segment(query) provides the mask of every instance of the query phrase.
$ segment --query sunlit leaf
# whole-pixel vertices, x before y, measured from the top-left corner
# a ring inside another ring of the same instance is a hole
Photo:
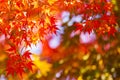
[[[39,69],[41,74],[45,76],[47,76],[47,74],[50,70],[52,66],[52,65],[46,61],[42,61],[38,58],[40,57],[36,55],[33,55],[34,60],[33,61],[33,62],[38,69]]]
[[[50,5],[54,4],[57,0],[48,0],[48,2]]]

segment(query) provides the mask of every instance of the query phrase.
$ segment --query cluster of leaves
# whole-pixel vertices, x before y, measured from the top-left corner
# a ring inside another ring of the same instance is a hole
[[[115,27],[116,25],[116,17],[114,15],[113,11],[113,7],[112,3],[107,1],[108,0],[100,0],[96,1],[92,0],[88,0],[90,1],[87,3],[80,3],[83,5],[81,6],[85,8],[84,9],[78,8],[78,10],[81,15],[83,20],[79,23],[78,22],[73,25],[77,28],[75,29],[78,30],[85,32],[91,33],[93,29],[97,34],[104,34],[108,33],[110,35],[114,35],[114,34],[116,31]]]
[[[27,70],[25,69],[32,70],[33,63],[30,57],[30,54],[32,54],[28,51],[27,51],[22,55],[14,53],[10,53],[8,54],[7,67],[6,65],[7,77],[10,73],[13,77],[15,73],[21,76],[22,78],[22,74]]]
[[[23,54],[25,55],[20,55],[22,52],[19,51],[21,45],[26,48],[32,44],[36,44],[39,40],[43,40],[47,35],[55,33],[56,35],[56,30],[58,29],[56,26],[55,22],[56,22],[55,16],[53,14],[53,10],[52,12],[51,9],[50,4],[49,6],[50,1],[46,1],[30,0],[1,0],[0,3],[0,35],[4,35],[5,36],[4,43],[8,45],[7,49],[8,48],[5,52],[6,52],[9,54],[8,58],[8,62],[6,68],[7,66],[6,72],[7,70],[7,75],[11,74],[13,75],[15,71],[18,74],[23,75],[21,74],[25,71],[24,69],[25,67],[31,70],[32,62],[33,61],[29,58],[31,57],[26,57],[26,55],[28,56],[30,55],[28,51]],[[51,11],[51,13],[49,12]]]

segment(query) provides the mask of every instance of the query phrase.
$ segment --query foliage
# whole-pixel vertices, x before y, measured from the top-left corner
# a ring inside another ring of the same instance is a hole
[[[0,0],[0,38],[4,40],[0,40],[0,54],[2,57],[0,61],[3,67],[1,67],[0,74],[8,75],[5,77],[9,79],[12,77],[16,78],[15,74],[27,80],[31,79],[38,80],[36,79],[47,80],[54,80],[52,79],[65,80],[67,77],[68,79],[83,80],[81,79],[88,80],[99,79],[104,80],[104,79],[108,80],[112,78],[119,78],[119,70],[120,66],[116,64],[119,63],[119,58],[120,48],[119,43],[120,45],[119,38],[120,38],[119,33],[119,18],[118,20],[119,15],[115,15],[120,11],[115,8],[114,10],[114,6],[118,8],[117,3],[115,0],[110,1],[108,0]],[[72,25],[70,26],[67,25],[69,21],[64,22],[62,19],[62,12],[66,11],[70,13],[69,19],[71,19],[75,16],[79,15],[81,17],[81,21],[74,21]],[[41,55],[36,55],[26,49],[34,44],[35,45],[42,41],[43,46],[43,50]],[[62,38],[60,44],[57,48],[53,49],[48,45],[52,35],[60,35]],[[86,34],[86,33],[90,34],[93,33],[96,35],[96,39],[91,42],[87,43],[82,43],[79,38],[82,33]],[[61,34],[59,33],[60,29],[58,24],[56,23],[60,21],[61,22],[60,26],[64,26],[64,33]],[[27,79],[25,78],[25,74],[29,74]],[[112,59],[116,56],[116,60]],[[113,65],[109,64],[113,61]],[[32,73],[28,71],[31,69]],[[35,74],[38,77],[34,77]],[[75,34],[72,36],[70,35]]]

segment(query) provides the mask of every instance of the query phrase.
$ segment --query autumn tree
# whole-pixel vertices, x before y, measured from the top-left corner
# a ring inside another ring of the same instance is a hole
[[[20,79],[31,80],[29,79],[38,80],[83,80],[91,80],[95,79],[100,80],[108,80],[119,79],[120,73],[119,74],[120,68],[119,62],[120,58],[120,54],[119,56],[120,50],[119,41],[120,37],[119,32],[120,19],[119,1],[117,0],[60,0],[0,0],[0,53],[1,57],[0,62],[0,74],[5,75],[6,78],[11,79]],[[28,47],[32,47],[32,45],[36,45],[41,42],[43,50],[42,50],[41,54],[37,55],[27,50]],[[60,44],[54,49],[50,47],[49,43],[54,36],[60,36]],[[86,39],[89,41],[84,42],[83,38],[86,34],[88,35]],[[68,16],[65,16],[65,11]],[[62,28],[63,33],[60,32]]]

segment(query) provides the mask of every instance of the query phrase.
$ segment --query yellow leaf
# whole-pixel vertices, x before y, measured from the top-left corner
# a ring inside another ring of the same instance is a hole
[[[87,60],[89,58],[90,54],[88,52],[87,54],[83,56],[83,60]]]
[[[39,7],[38,2],[39,1],[34,1],[33,3],[32,1],[32,6],[33,4],[34,8],[38,8]]]
[[[48,2],[50,5],[54,4],[57,0],[48,0]]]
[[[33,62],[35,65],[40,71],[41,75],[46,76],[47,76],[47,72],[49,72],[51,67],[52,67],[52,65],[46,61],[45,60],[43,61],[39,60],[39,56],[35,55],[33,55]]]
[[[6,59],[6,55],[5,54],[1,54],[0,57],[1,55],[0,61],[2,61]]]
[[[0,19],[0,23],[3,23],[3,19],[1,17]]]
[[[77,80],[83,80],[82,77],[83,76],[79,76]]]
[[[117,12],[118,10],[118,8],[116,0],[112,0],[112,3],[115,5],[114,8]]]
[[[120,47],[117,48],[118,53],[120,53]]]

